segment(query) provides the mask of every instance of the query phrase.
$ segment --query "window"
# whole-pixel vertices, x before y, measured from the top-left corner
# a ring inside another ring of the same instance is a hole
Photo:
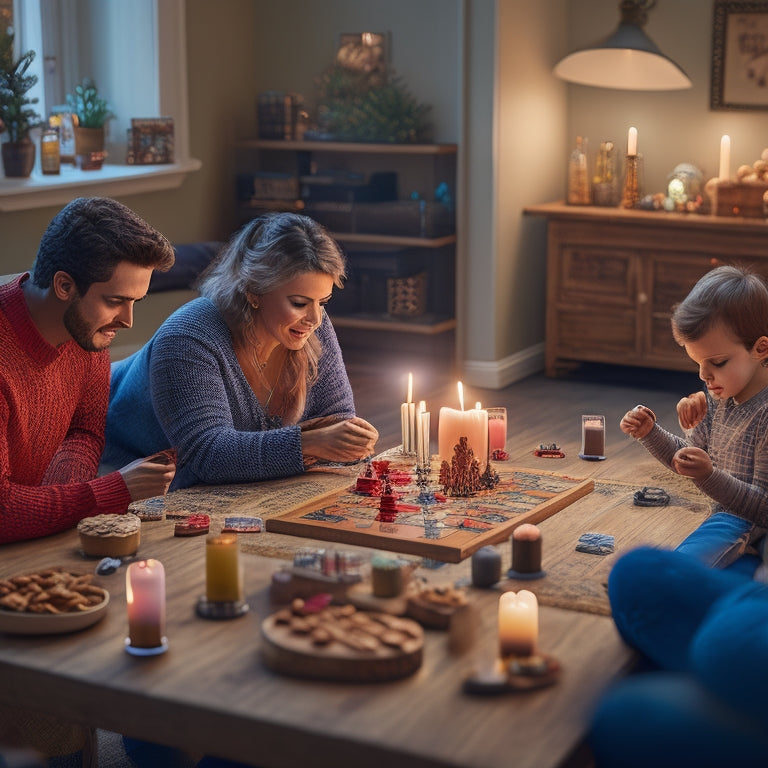
[[[107,146],[107,164],[99,171],[82,171],[68,168],[59,176],[43,176],[35,170],[31,179],[0,179],[0,212],[62,203],[72,198],[72,187],[78,187],[78,194],[129,194],[179,186],[187,173],[198,169],[201,163],[189,157],[188,134],[184,0],[50,0],[0,0],[0,14],[13,7],[18,50],[36,49],[40,93],[39,112],[47,115],[52,107],[64,104],[64,95],[85,77],[93,77],[116,116],[108,125]],[[174,120],[175,162],[171,165],[125,166],[126,132],[132,117],[171,116]]]

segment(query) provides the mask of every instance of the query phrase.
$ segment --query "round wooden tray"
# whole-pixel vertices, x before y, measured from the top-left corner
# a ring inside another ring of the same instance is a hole
[[[288,625],[277,622],[274,614],[261,623],[261,655],[266,666],[276,672],[290,676],[325,680],[368,683],[393,680],[409,676],[420,668],[423,655],[423,630],[417,623],[407,619],[366,611],[366,615],[376,620],[379,615],[384,622],[403,622],[402,627],[407,627],[408,637],[400,648],[379,644],[374,650],[356,650],[339,641],[335,641],[323,646],[316,645],[309,636],[294,634]]]

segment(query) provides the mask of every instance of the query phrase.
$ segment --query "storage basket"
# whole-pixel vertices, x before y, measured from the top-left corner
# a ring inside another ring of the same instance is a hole
[[[741,182],[719,181],[713,195],[713,206],[716,216],[722,216],[756,218],[766,218],[766,202],[765,197],[768,193],[768,184],[761,182]]]
[[[403,277],[387,278],[388,313],[393,316],[408,317],[415,317],[423,315],[426,310],[427,273],[424,271],[409,277]]]

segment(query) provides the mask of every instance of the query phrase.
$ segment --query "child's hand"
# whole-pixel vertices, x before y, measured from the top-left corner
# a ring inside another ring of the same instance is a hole
[[[677,451],[673,457],[671,463],[672,469],[679,474],[697,480],[704,480],[712,473],[713,469],[712,461],[706,452],[700,448],[690,447],[685,447]]]
[[[620,423],[620,428],[627,434],[637,439],[643,438],[651,431],[656,420],[655,415],[652,410],[643,405],[639,405],[625,414]]]
[[[681,399],[677,405],[677,412],[680,425],[684,430],[691,429],[701,422],[707,412],[707,403],[706,396],[704,392],[699,391]]]

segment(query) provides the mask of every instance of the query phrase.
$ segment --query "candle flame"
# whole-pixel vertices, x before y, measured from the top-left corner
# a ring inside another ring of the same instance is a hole
[[[479,401],[477,401],[475,405],[475,409],[477,410],[481,410],[482,409],[481,402]]]
[[[408,377],[407,403],[411,403],[413,396],[413,376],[412,372],[409,372]]]
[[[422,413],[426,412],[426,402],[422,400],[422,401],[419,402],[418,410],[421,414]]]
[[[464,409],[463,385],[460,380],[458,383],[458,395],[460,406],[460,410],[463,411]]]

